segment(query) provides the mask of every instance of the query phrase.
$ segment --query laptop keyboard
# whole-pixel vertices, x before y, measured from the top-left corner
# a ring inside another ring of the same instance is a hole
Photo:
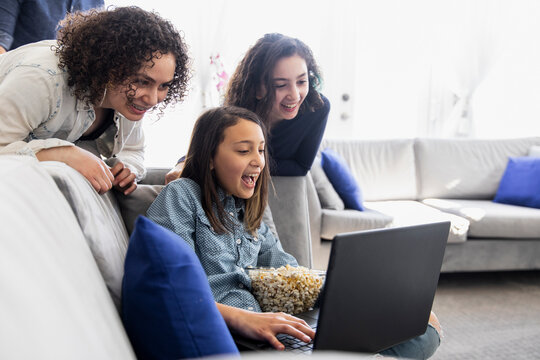
[[[285,345],[285,351],[301,354],[310,354],[313,350],[313,342],[306,343],[290,335],[286,334],[280,334],[275,337],[281,342]],[[316,330],[316,328],[313,329]]]

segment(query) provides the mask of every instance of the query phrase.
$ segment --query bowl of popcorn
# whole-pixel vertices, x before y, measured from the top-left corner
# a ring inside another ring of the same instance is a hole
[[[301,266],[297,267],[288,265],[277,268],[248,268],[247,271],[251,280],[252,292],[264,312],[283,312],[294,315],[311,309],[314,305],[317,299],[325,279],[325,271],[309,269]]]

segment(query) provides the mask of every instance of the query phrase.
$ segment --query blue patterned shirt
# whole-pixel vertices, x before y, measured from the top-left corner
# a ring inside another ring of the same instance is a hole
[[[227,195],[220,189],[219,194],[225,210],[231,217],[234,227],[234,231],[219,234],[214,231],[204,211],[201,201],[201,191],[199,185],[190,179],[181,178],[172,182],[165,187],[147,211],[147,216],[156,223],[169,229],[181,236],[196,252],[207,275],[214,298],[219,303],[254,311],[261,311],[259,304],[250,291],[251,287],[251,281],[245,269],[251,266],[277,267],[288,264],[298,266],[295,258],[284,251],[278,239],[272,233],[266,224],[262,222],[255,236],[246,231],[241,219],[245,208],[243,200]]]

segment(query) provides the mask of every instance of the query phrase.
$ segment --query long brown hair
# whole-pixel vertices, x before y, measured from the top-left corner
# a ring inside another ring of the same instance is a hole
[[[218,190],[219,184],[214,171],[210,167],[211,161],[215,156],[219,145],[224,139],[224,133],[226,129],[237,124],[240,119],[252,121],[261,127],[266,142],[266,128],[258,116],[254,113],[246,109],[233,106],[225,106],[211,109],[203,113],[197,120],[194,126],[189,147],[181,177],[190,179],[196,182],[201,188],[201,202],[206,215],[215,231],[221,233],[232,231],[232,220],[228,216],[219,197]],[[269,177],[268,165],[262,169],[255,187],[253,196],[245,201],[244,225],[247,231],[254,234],[260,225],[267,202],[267,196]],[[265,161],[268,162],[268,156],[265,150]]]
[[[266,34],[251,47],[237,67],[229,82],[228,88],[225,97],[225,104],[246,108],[258,114],[268,127],[268,117],[275,99],[272,78],[274,68],[280,59],[296,55],[300,56],[305,60],[308,72],[309,82],[309,91],[298,112],[314,111],[324,105],[318,90],[321,84],[321,74],[310,48],[300,40],[277,33]],[[266,93],[261,99],[257,99],[256,94],[260,92],[261,88],[266,88]]]

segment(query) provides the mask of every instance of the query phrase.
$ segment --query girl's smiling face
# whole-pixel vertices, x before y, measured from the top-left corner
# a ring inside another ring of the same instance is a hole
[[[210,166],[214,171],[220,186],[224,189],[226,193],[243,199],[247,199],[253,197],[256,182],[262,171],[265,165],[265,145],[264,136],[261,127],[253,121],[240,118],[236,124],[225,129],[223,141],[218,146],[214,157],[211,162]]]
[[[273,70],[272,79],[272,85],[275,92],[275,100],[269,115],[269,123],[273,124],[278,121],[283,120],[290,120],[297,116],[300,106],[306,97],[309,91],[309,76],[306,61],[300,56],[295,54],[293,56],[282,58],[277,62]]]
[[[138,121],[142,119],[146,111],[150,109],[165,99],[174,76],[176,64],[173,54],[167,53],[154,58],[143,66],[135,76],[128,81],[131,85],[131,91],[129,85],[119,85],[108,88],[104,99],[100,107],[113,109],[132,121]],[[128,94],[133,94],[133,97],[128,97]]]

